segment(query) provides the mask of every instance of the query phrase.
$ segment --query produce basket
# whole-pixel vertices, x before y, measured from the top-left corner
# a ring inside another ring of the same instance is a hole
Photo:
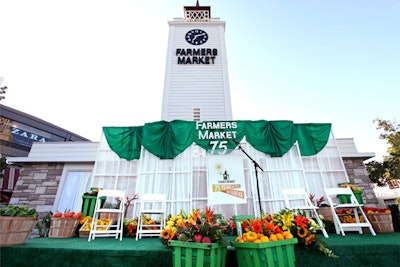
[[[24,217],[4,216],[0,216],[0,247],[4,246],[8,246],[25,244],[28,238],[34,227],[38,221],[38,217]]]
[[[384,232],[382,233],[389,232],[394,232],[392,218],[391,214],[383,214],[376,213],[378,214],[366,214],[366,215],[372,226],[376,232]]]
[[[227,251],[227,245],[215,243],[208,244],[204,243],[199,243],[170,240],[170,246],[174,248],[173,255],[173,267],[185,267],[189,266],[198,267],[225,267]]]
[[[49,238],[69,238],[74,236],[76,229],[79,224],[80,218],[51,218],[51,222],[49,234]]]
[[[354,186],[350,183],[339,183],[338,186],[340,187],[348,185],[352,190],[355,197],[359,203],[359,204],[364,205],[362,195],[363,191],[361,190],[355,190]],[[339,195],[337,196],[341,204],[351,203],[351,199],[350,195]]]
[[[239,267],[245,267],[249,266],[256,267],[295,267],[295,261],[294,244],[298,243],[297,238],[288,239],[268,242],[257,243],[237,242],[232,242],[235,249]]]
[[[81,227],[79,230],[79,237],[85,237],[85,238],[89,237],[90,230],[91,228],[92,220],[87,220]],[[107,219],[101,221],[104,221],[104,230],[105,230],[109,229],[113,222],[113,220]]]

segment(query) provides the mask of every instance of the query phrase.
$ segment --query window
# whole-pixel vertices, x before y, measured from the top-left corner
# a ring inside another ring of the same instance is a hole
[[[89,189],[88,184],[91,174],[94,165],[65,165],[58,190],[55,202],[53,208],[53,212],[59,211],[64,212],[69,210],[72,211],[80,211],[82,208],[82,197],[85,192]]]

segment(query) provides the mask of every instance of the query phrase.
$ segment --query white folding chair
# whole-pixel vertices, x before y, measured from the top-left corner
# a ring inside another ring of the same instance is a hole
[[[121,242],[123,234],[123,223],[125,211],[125,191],[121,190],[102,190],[102,189],[98,191],[94,212],[92,219],[92,224],[88,238],[88,242],[95,239],[97,237],[107,237],[114,236],[117,240],[119,236]],[[117,219],[112,221],[109,225],[105,226],[106,225],[99,224],[100,218],[100,213],[108,213],[117,214]],[[102,208],[104,201],[104,197],[106,202],[109,200],[115,201],[116,205],[115,207],[108,207]]]
[[[321,219],[319,218],[318,207],[313,204],[310,199],[309,194],[304,188],[297,188],[293,189],[284,189],[283,192],[284,199],[286,208],[297,210],[304,211],[308,217],[315,218],[315,219],[320,227],[323,234],[325,238],[329,238],[329,237],[326,231],[325,226]]]
[[[363,205],[359,204],[359,203],[350,187],[345,188],[326,188],[324,189],[327,196],[328,203],[329,203],[334,221],[336,232],[338,234],[342,233],[343,236],[345,236],[345,231],[357,231],[361,234],[363,233],[362,228],[367,226],[374,237],[376,234],[371,224],[368,219],[363,210]],[[340,209],[344,209],[353,210],[351,215],[355,217],[355,222],[342,222],[339,217],[343,215],[338,215],[336,211]],[[337,195],[350,195],[350,203],[341,204],[337,204]],[[363,216],[364,222],[360,222],[360,216]]]
[[[163,194],[142,194],[139,198],[139,211],[137,231],[136,236],[136,240],[140,239],[145,236],[160,236],[161,232],[164,230],[166,221],[166,196]],[[150,216],[155,223],[151,224],[144,224],[145,218],[146,216]]]

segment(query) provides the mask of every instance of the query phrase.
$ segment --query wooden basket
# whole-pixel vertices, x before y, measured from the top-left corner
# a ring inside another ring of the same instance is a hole
[[[393,224],[392,222],[392,218],[391,214],[378,213],[376,214],[366,214],[367,217],[373,227],[376,232],[394,232]]]
[[[87,220],[81,227],[79,230],[79,237],[83,237],[85,238],[89,237],[90,231],[91,230],[82,230],[86,227],[85,226],[91,223],[91,220]],[[114,221],[112,219],[107,226],[106,224],[105,227],[107,227],[107,229],[111,229],[110,228]]]
[[[333,217],[331,209],[331,207],[319,207],[318,212],[319,214],[323,216],[325,221],[328,221],[333,222]]]
[[[49,238],[69,238],[74,236],[76,229],[79,224],[80,218],[51,218],[51,222],[49,234]]]
[[[34,217],[16,217],[2,216],[0,219],[0,246],[5,246],[18,245],[25,244],[28,238],[34,227],[38,221],[38,218]]]

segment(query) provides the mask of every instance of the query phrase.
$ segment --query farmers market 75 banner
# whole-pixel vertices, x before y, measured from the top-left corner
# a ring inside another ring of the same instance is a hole
[[[209,171],[208,180],[208,189],[209,203],[210,205],[223,204],[241,204],[246,203],[246,192],[244,175],[243,160],[240,155],[232,154],[222,156],[212,155],[208,156]]]
[[[142,146],[151,153],[162,159],[172,159],[181,153],[191,145],[195,143],[207,151],[234,149],[241,140],[245,137],[248,143],[258,150],[273,157],[280,157],[290,150],[293,145],[297,141],[299,145],[301,155],[306,156],[315,155],[324,148],[328,141],[332,124],[326,123],[317,123],[295,124],[291,121],[267,121],[263,120],[255,121],[190,121],[176,120],[170,122],[162,121],[147,123],[143,126],[123,127],[103,127],[103,131],[110,148],[121,158],[128,160],[139,159]]]

